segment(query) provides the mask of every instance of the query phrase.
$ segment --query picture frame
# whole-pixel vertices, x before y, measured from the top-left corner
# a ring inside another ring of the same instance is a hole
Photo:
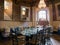
[[[5,0],[4,1],[4,21],[12,21],[12,1],[8,0],[9,1]]]
[[[22,6],[21,7],[21,16],[20,17],[21,21],[30,21],[30,7]]]
[[[60,3],[56,3],[55,5],[56,11],[56,16],[57,20],[60,20]]]

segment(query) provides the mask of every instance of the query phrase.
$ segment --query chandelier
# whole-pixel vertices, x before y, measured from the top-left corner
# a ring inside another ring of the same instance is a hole
[[[40,0],[39,5],[38,3],[38,8],[45,8],[46,6],[45,2],[43,1],[45,0]]]

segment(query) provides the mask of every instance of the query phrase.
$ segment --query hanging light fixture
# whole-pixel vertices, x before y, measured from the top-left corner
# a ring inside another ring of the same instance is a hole
[[[45,8],[46,6],[45,2],[43,1],[45,0],[40,0],[39,5],[38,3],[38,8]]]

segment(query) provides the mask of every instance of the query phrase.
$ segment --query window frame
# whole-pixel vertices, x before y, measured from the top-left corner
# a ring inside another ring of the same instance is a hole
[[[46,21],[48,17],[47,16],[47,10],[43,9],[42,9],[38,11],[37,12],[37,21],[39,21],[38,14],[39,16],[38,12],[39,14],[39,11],[46,11]]]

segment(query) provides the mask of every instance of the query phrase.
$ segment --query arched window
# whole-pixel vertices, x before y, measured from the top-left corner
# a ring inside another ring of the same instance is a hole
[[[46,10],[42,10],[38,12],[38,22],[40,18],[41,19],[44,20],[42,19],[47,20],[47,16],[46,12],[47,14]]]
[[[46,20],[50,21],[49,20],[49,13],[48,9],[42,9],[38,11],[37,17],[37,21],[39,21],[39,19]]]

